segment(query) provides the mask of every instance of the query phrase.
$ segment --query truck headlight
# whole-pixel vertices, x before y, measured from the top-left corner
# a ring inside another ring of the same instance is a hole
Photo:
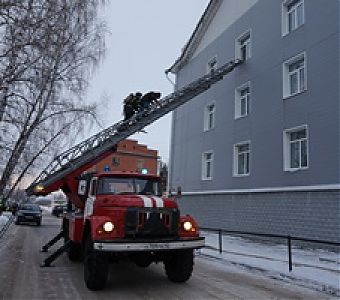
[[[183,229],[186,231],[191,231],[193,227],[192,223],[189,221],[185,221],[183,224]]]
[[[106,221],[103,225],[103,228],[105,232],[112,232],[114,228],[114,224],[112,222],[108,221],[107,223]]]

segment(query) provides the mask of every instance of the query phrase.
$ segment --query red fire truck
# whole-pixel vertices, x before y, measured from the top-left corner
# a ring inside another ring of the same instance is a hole
[[[28,195],[46,195],[61,188],[68,198],[68,212],[63,216],[62,230],[41,249],[45,252],[60,239],[64,239],[64,244],[43,261],[43,266],[49,266],[57,257],[66,251],[70,260],[84,259],[84,278],[86,286],[92,290],[103,289],[107,283],[109,262],[128,260],[142,267],[147,267],[153,262],[163,262],[168,279],[175,282],[184,282],[189,279],[193,271],[194,257],[194,250],[204,246],[204,238],[200,237],[198,225],[190,215],[181,216],[175,199],[161,197],[160,177],[128,172],[85,173],[89,168],[112,153],[117,143],[168,113],[208,89],[243,61],[237,60],[228,63],[179,90],[165,97],[145,111],[140,112],[129,119],[118,123],[93,136],[65,152],[57,156],[37,178],[27,190]]]

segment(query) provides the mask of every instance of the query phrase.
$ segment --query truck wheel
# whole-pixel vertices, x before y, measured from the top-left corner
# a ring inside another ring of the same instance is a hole
[[[104,254],[94,250],[93,247],[93,243],[90,237],[88,237],[85,243],[84,260],[84,277],[85,283],[88,289],[93,290],[100,290],[104,289],[108,278],[108,273],[109,269],[108,266],[108,262]]]
[[[193,250],[185,250],[177,251],[173,253],[170,253],[168,257],[164,261],[164,265],[167,277],[171,281],[181,283],[187,281],[191,276],[193,269],[194,261],[194,257]]]
[[[70,246],[67,251],[67,255],[69,259],[69,260],[74,261],[80,261],[82,258],[82,253],[81,244],[76,243],[72,241],[71,242]]]

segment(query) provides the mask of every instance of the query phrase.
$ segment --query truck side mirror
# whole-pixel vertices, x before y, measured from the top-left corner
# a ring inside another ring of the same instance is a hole
[[[78,194],[82,196],[85,196],[87,191],[87,181],[85,180],[80,180],[78,186]]]

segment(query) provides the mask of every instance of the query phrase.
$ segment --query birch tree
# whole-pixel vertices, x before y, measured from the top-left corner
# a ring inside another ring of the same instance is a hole
[[[0,1],[0,32],[1,36],[0,53],[0,158],[0,197],[7,197],[25,174],[36,167],[48,156],[56,152],[60,152],[68,136],[76,133],[94,119],[96,114],[95,104],[91,105],[86,104],[81,100],[87,87],[89,77],[95,67],[103,56],[105,27],[98,18],[98,10],[102,2],[95,0],[23,0],[19,1],[9,0]],[[11,189],[7,189],[12,176],[16,178]]]

